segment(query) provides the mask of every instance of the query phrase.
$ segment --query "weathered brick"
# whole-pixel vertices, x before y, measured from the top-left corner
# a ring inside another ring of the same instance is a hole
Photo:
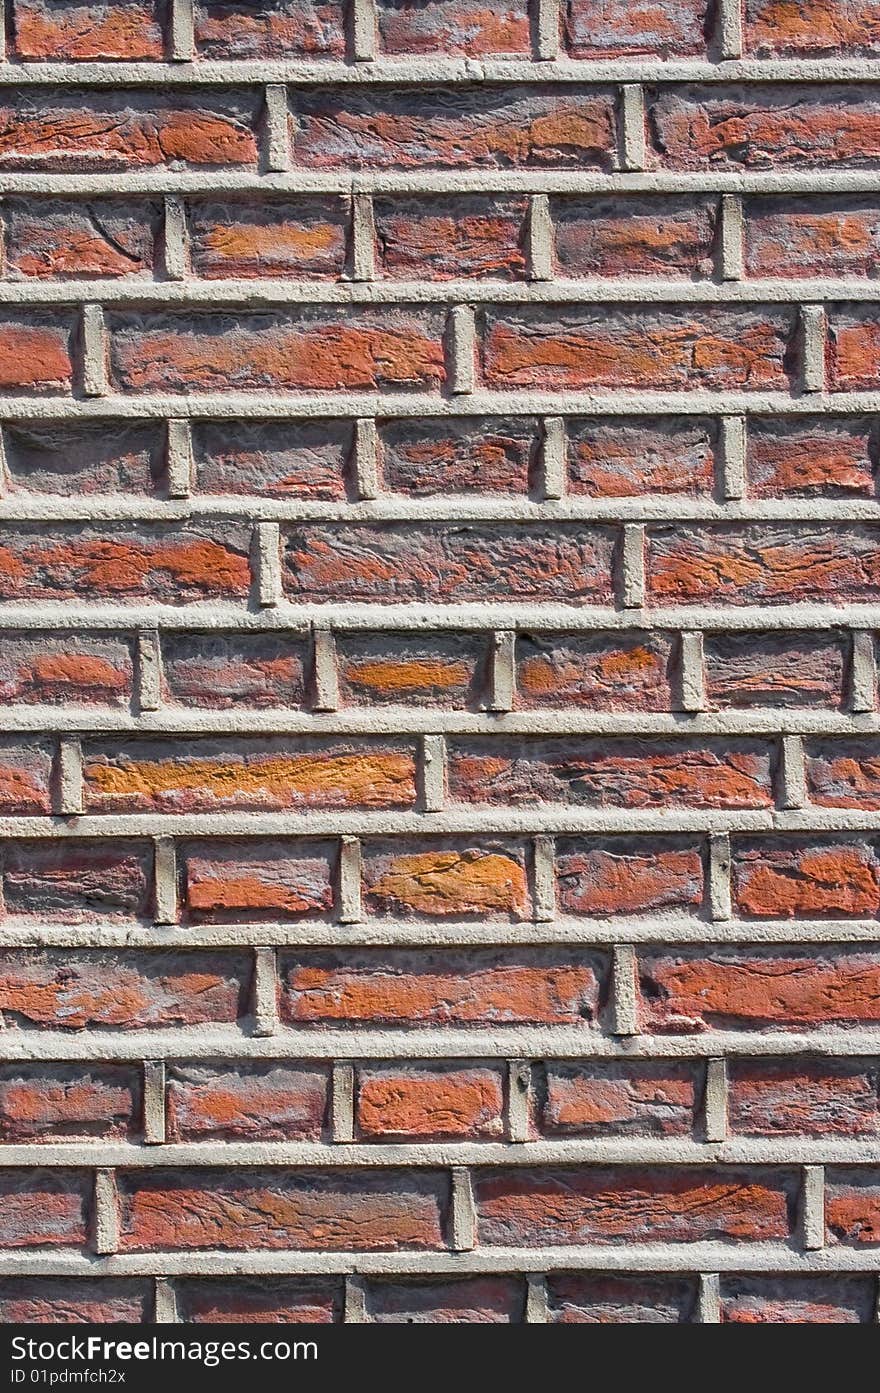
[[[787,1239],[791,1230],[792,1177],[784,1172],[769,1172],[653,1168],[651,1172],[627,1167],[616,1169],[595,1167],[578,1169],[537,1171],[518,1168],[478,1171],[474,1178],[480,1242],[488,1245],[535,1247],[581,1244],[660,1243],[689,1243],[711,1240],[760,1242]]]
[[[116,1323],[137,1324],[149,1321],[152,1302],[149,1280],[125,1281],[100,1278],[26,1278],[0,1281],[0,1324],[50,1324],[55,1325]]]
[[[149,913],[151,889],[151,856],[147,843],[101,841],[81,842],[65,839],[57,841],[11,842],[5,847],[2,879],[4,904],[7,915],[85,923],[112,918],[131,919],[144,918]]]
[[[82,280],[97,278],[152,277],[157,235],[158,212],[154,204],[135,205],[99,199],[87,202],[53,199],[40,201],[10,200],[6,207],[6,269],[10,279],[35,279]]]
[[[807,785],[811,800],[821,806],[872,810],[880,805],[880,752],[875,741],[848,742],[810,742],[807,747]]]
[[[342,1319],[343,1297],[341,1280],[313,1278],[293,1279],[260,1277],[252,1280],[234,1279],[204,1281],[184,1280],[175,1283],[179,1318],[186,1323],[332,1323]]]
[[[243,1230],[250,1250],[353,1251],[441,1250],[445,1245],[444,1230],[448,1200],[446,1181],[430,1172],[291,1172],[278,1169],[266,1172],[201,1170],[191,1173],[144,1170],[118,1173],[120,1188],[120,1245],[123,1252],[202,1249],[239,1252]]]
[[[15,55],[21,59],[43,61],[54,60],[62,56],[66,60],[158,60],[164,56],[163,22],[162,5],[156,0],[100,0],[96,3],[78,3],[74,0],[14,0],[11,7]]]
[[[282,202],[252,201],[236,203],[190,202],[188,213],[191,264],[194,274],[211,279],[243,277],[268,278],[294,277],[325,280],[338,278],[344,269],[346,253],[347,206],[340,198]]]
[[[198,57],[208,59],[343,58],[345,50],[345,20],[342,0],[259,0],[197,0],[194,9],[195,44]]]
[[[426,1027],[430,1026],[471,1026],[490,1029],[519,1024],[575,1025],[587,1030],[596,1025],[607,972],[606,962],[594,952],[525,949],[475,949],[465,953],[448,950],[381,950],[285,953],[282,957],[281,1013],[289,1025]]]
[[[875,1065],[848,1060],[731,1060],[728,1065],[728,1113],[730,1130],[737,1135],[756,1136],[851,1137],[876,1136],[880,1130],[880,1103],[878,1099],[878,1073]]]
[[[561,275],[574,277],[647,276],[693,280],[710,277],[713,273],[717,215],[717,200],[703,196],[696,198],[629,197],[609,199],[556,199],[553,203],[556,266]]]
[[[209,811],[217,809],[268,810],[347,807],[386,808],[411,806],[415,798],[415,763],[412,747],[379,741],[246,740],[236,741],[187,740],[173,745],[134,740],[120,743],[108,741],[84,748],[84,779],[86,808],[96,811]]]
[[[172,704],[214,709],[275,708],[301,707],[305,697],[305,644],[302,639],[252,633],[224,634],[181,631],[163,636],[162,647],[165,696]]]
[[[785,422],[756,420],[750,424],[747,455],[748,490],[751,496],[762,498],[823,497],[873,497],[876,487],[874,478],[877,462],[877,446],[870,422],[827,417],[821,420]]]
[[[463,918],[523,920],[530,914],[530,897],[524,847],[516,842],[444,841],[366,843],[362,854],[367,906],[372,913],[395,917]]]
[[[524,237],[527,200],[461,196],[441,202],[400,198],[376,200],[374,207],[378,260],[381,274],[393,280],[441,280],[471,277],[521,281],[527,272]],[[426,12],[407,7],[400,12],[418,16]]]
[[[705,30],[708,18],[705,0],[665,0],[660,4],[645,0],[630,3],[626,0],[566,0],[564,7],[564,31],[567,48],[573,57],[594,58],[643,55],[656,58],[676,58],[706,55]]]
[[[841,634],[791,633],[706,635],[704,646],[706,694],[710,706],[721,708],[841,708],[845,695],[846,650]]]
[[[761,1323],[798,1324],[870,1323],[873,1315],[873,1291],[871,1278],[834,1275],[814,1277],[723,1277],[721,1288],[721,1323],[757,1324]]]
[[[744,225],[746,270],[749,275],[776,278],[836,276],[873,277],[876,271],[880,233],[880,209],[866,197],[839,198],[813,196],[806,198],[777,198],[746,200]]]
[[[536,423],[531,419],[479,418],[462,417],[445,420],[428,417],[380,424],[381,469],[384,486],[393,492],[424,496],[448,493],[524,493],[528,490],[537,446]]]
[[[89,1208],[89,1175],[69,1170],[5,1169],[0,1173],[0,1249],[22,1249],[46,1247],[79,1248],[86,1243]]]
[[[467,634],[438,634],[418,635],[339,633],[336,642],[341,704],[357,706],[412,705],[457,709],[478,707],[485,693],[487,660],[486,643],[484,637]]]
[[[663,1061],[656,1063],[625,1062],[619,1063],[596,1062],[547,1065],[545,1087],[539,1118],[540,1131],[549,1136],[686,1136],[692,1133],[695,1096],[693,1065]]]
[[[140,1127],[141,1087],[138,1072],[129,1065],[42,1064],[11,1064],[0,1067],[0,1141],[6,1143],[125,1139],[133,1137]]]
[[[568,422],[568,476],[571,493],[599,498],[630,497],[664,494],[706,497],[713,491],[715,466],[715,432],[711,422],[697,418],[659,419],[652,420],[587,418]]]
[[[875,382],[880,361],[880,316],[874,307],[843,306],[830,312],[828,322],[828,346],[826,354],[831,390],[870,390]]]
[[[184,870],[184,901],[187,914],[195,921],[216,923],[260,919],[286,919],[303,916],[324,917],[333,906],[332,851],[326,843],[233,843],[190,844],[181,853]]]
[[[531,56],[529,10],[527,0],[504,0],[503,4],[494,8],[479,0],[427,0],[415,6],[406,0],[378,0],[377,12],[380,47],[385,53],[403,56],[425,53],[481,57]]]
[[[40,739],[29,741],[25,738],[19,741],[7,740],[0,741],[0,814],[29,815],[48,814],[51,810],[53,752],[49,743]]]
[[[378,1141],[448,1139],[475,1140],[499,1138],[503,1130],[504,1085],[500,1069],[496,1066],[413,1066],[402,1063],[395,1066],[361,1066],[358,1070],[356,1117],[358,1131],[366,1139]]]
[[[647,841],[630,838],[601,839],[568,839],[557,842],[558,897],[561,910],[565,913],[595,917],[662,912],[694,913],[702,903],[704,874],[703,856],[696,838],[664,838]]]
[[[328,1089],[327,1067],[274,1062],[263,1064],[235,1064],[233,1068],[216,1065],[175,1065],[169,1070],[167,1085],[167,1119],[169,1139],[176,1141],[216,1140],[265,1142],[270,1141],[320,1140],[324,1129]]]
[[[258,422],[224,421],[196,423],[192,432],[196,487],[202,493],[324,500],[343,500],[346,492],[346,464],[351,445],[351,425],[345,422]]]
[[[827,1242],[857,1248],[874,1246],[880,1242],[880,1190],[875,1171],[847,1172],[832,1169],[826,1172],[825,1210]]]
[[[131,1029],[235,1022],[244,1013],[251,966],[242,953],[116,953],[104,951],[37,950],[0,953],[0,1008],[8,1025],[30,1030]]]
[[[598,634],[597,635],[523,634],[517,637],[516,654],[517,706],[527,708],[582,706],[588,709],[669,711],[672,705],[670,678],[673,662],[672,639],[666,633]]]
[[[880,861],[873,846],[858,839],[798,838],[754,841],[735,841],[732,864],[733,892],[738,911],[747,916],[776,918],[861,916],[872,917],[880,911]]]
[[[497,738],[493,741],[449,741],[449,792],[455,802],[494,805],[530,805],[538,801],[599,807],[672,807],[759,808],[771,805],[771,774],[769,745],[732,739],[724,743],[687,741],[551,740],[512,741]]]
[[[77,633],[19,633],[5,630],[0,636],[0,697],[6,704],[127,707],[130,700],[133,676],[132,642],[122,635]]]
[[[367,1293],[367,1306],[371,1320],[380,1323],[521,1323],[524,1305],[522,1283],[511,1277],[479,1277],[399,1282],[371,1282]]]
[[[74,371],[72,362],[73,328],[72,318],[68,312],[52,313],[31,312],[26,316],[6,313],[0,321],[0,390],[29,396],[69,393],[72,387]],[[2,145],[2,125],[0,125],[0,145]]]
[[[553,1323],[681,1323],[689,1321],[696,1306],[695,1282],[686,1278],[663,1277],[659,1278],[604,1275],[599,1276],[577,1273],[552,1273],[547,1278],[549,1318]]]
[[[164,473],[163,445],[159,428],[155,424],[114,422],[110,431],[105,423],[77,423],[60,421],[49,424],[19,423],[5,426],[3,432],[9,493],[86,496],[94,494],[129,495],[150,495],[155,493]]]
[[[747,0],[745,11],[744,37],[747,50],[761,57],[801,57],[874,55],[880,50],[880,19],[874,6],[858,4],[850,0],[769,0]]]

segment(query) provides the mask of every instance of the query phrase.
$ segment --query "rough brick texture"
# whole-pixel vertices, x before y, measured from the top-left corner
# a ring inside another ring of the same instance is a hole
[[[880,1242],[880,690],[880,391],[880,6],[844,0],[99,0],[6,0],[0,31],[0,1322],[876,1323]]]

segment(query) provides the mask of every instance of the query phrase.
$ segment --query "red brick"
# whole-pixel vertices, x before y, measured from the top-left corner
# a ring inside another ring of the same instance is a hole
[[[249,1280],[176,1281],[175,1286],[180,1320],[186,1323],[332,1323],[342,1319],[343,1293],[341,1280],[315,1278],[293,1279],[261,1277]]]
[[[257,168],[256,97],[250,94],[189,94],[171,89],[165,93],[93,90],[89,93],[59,89],[48,90],[27,86],[18,91],[0,91],[0,169],[85,173],[156,167],[187,165],[196,168],[246,167]]]
[[[505,0],[496,8],[480,0],[428,0],[415,6],[406,0],[378,0],[378,29],[381,50],[385,53],[408,57],[412,54],[435,53],[445,56],[503,57],[508,56],[531,57],[529,8],[526,0]]]
[[[358,1070],[356,1117],[358,1132],[366,1139],[378,1141],[447,1139],[480,1140],[501,1138],[503,1130],[504,1085],[501,1070],[496,1066],[410,1066],[402,1064],[385,1066],[361,1066]]]
[[[284,586],[289,598],[300,601],[399,601],[457,602],[503,600],[610,603],[612,596],[613,530],[597,526],[554,524],[484,526],[470,523],[427,526],[408,523],[338,527],[300,525],[287,533],[284,560]]]
[[[468,634],[433,634],[419,635],[338,633],[336,643],[341,704],[354,706],[415,705],[422,707],[456,709],[477,709],[485,688],[487,650],[485,637]]]
[[[174,604],[209,598],[247,598],[251,582],[248,532],[242,524],[210,523],[201,527],[117,523],[104,525],[56,524],[52,527],[6,528],[0,536],[0,601],[139,598]]]
[[[108,314],[112,386],[125,393],[160,392],[227,392],[241,390],[436,390],[445,378],[441,315],[436,309],[367,308],[338,305],[251,314],[224,315],[216,312],[193,312],[178,316],[171,314]]]
[[[445,1247],[444,1231],[447,1202],[446,1178],[427,1172],[292,1172],[278,1169],[266,1172],[201,1170],[190,1174],[145,1170],[118,1173],[120,1192],[120,1251],[197,1250],[241,1251],[243,1232],[249,1250],[352,1251],[438,1250]]]
[[[135,1282],[96,1278],[38,1278],[34,1279],[11,1279],[0,1282],[0,1324],[51,1324],[55,1325],[117,1323],[136,1324],[149,1321],[152,1308],[151,1282],[144,1280]]]
[[[715,431],[709,421],[692,418],[647,421],[588,418],[570,422],[568,428],[568,464],[569,486],[572,493],[600,498],[635,497],[658,494],[683,495],[705,498],[713,492],[715,471]]]
[[[343,273],[346,255],[347,206],[341,199],[280,202],[257,201],[220,203],[194,201],[189,205],[188,221],[192,270],[196,275],[214,280],[237,277],[335,279]]]
[[[526,199],[458,196],[454,201],[397,198],[387,200],[377,199],[374,205],[379,270],[384,277],[400,280],[440,280],[470,278],[490,278],[494,280],[523,280],[526,275],[525,237]],[[420,17],[426,10],[406,8],[400,12]]]
[[[813,196],[807,198],[772,198],[748,200],[745,206],[745,264],[748,275],[773,278],[794,277],[848,276],[865,278],[874,276],[880,242],[880,209],[865,196],[854,198]]]
[[[880,806],[880,752],[875,742],[857,743],[830,742],[809,744],[807,748],[807,785],[811,800],[820,806],[871,810]]]
[[[692,1133],[695,1096],[693,1065],[668,1062],[642,1063],[628,1061],[623,1063],[596,1062],[548,1065],[539,1122],[542,1133],[549,1136],[609,1137],[614,1136],[688,1136]]]
[[[696,198],[629,197],[606,199],[558,199],[553,202],[556,265],[559,274],[570,277],[645,276],[693,280],[713,276],[717,213],[717,200],[703,196]]]
[[[533,457],[537,448],[536,423],[532,419],[470,418],[428,419],[407,419],[380,425],[381,465],[384,486],[391,491],[422,496],[452,493],[525,493],[529,488]]]
[[[213,709],[286,708],[302,706],[305,696],[305,643],[302,639],[254,633],[231,634],[182,631],[165,635],[162,643],[165,696],[174,705]]]
[[[25,740],[18,742],[7,740],[0,741],[0,814],[36,815],[49,813],[52,809],[51,791],[52,783],[53,752],[49,743],[42,740]]]
[[[90,1176],[68,1170],[20,1170],[4,1169],[0,1174],[0,1249],[55,1248],[79,1248],[86,1243],[89,1206]]]
[[[234,420],[195,422],[193,433],[196,485],[199,491],[204,493],[321,500],[343,500],[346,494],[345,475],[347,457],[351,447],[351,425],[345,422],[253,422]]]
[[[7,275],[12,279],[71,279],[152,277],[158,213],[154,205],[129,205],[101,199],[87,203],[59,200],[24,201],[10,200],[6,210],[7,239],[6,252]]]
[[[28,1029],[131,1029],[208,1024],[233,1024],[243,1012],[251,968],[243,953],[110,953],[99,951],[37,950],[0,953],[0,1008],[8,1025]]]
[[[141,1086],[138,1072],[130,1066],[71,1064],[11,1064],[0,1067],[0,1141],[5,1143],[131,1139],[140,1128]]]
[[[528,708],[572,706],[595,710],[630,710],[669,711],[673,703],[670,682],[672,663],[672,640],[666,633],[633,633],[626,634],[564,635],[526,633],[518,636],[516,649],[517,707]]]
[[[815,945],[808,948],[683,950],[647,950],[640,955],[641,1019],[643,1029],[672,1033],[698,1033],[711,1028],[726,1030],[820,1029],[846,1025],[872,1024],[880,1018],[880,961],[873,952]]]
[[[327,742],[249,739],[225,743],[190,739],[174,745],[143,742],[105,742],[84,749],[84,779],[86,808],[97,812],[251,810],[374,808],[411,807],[415,798],[415,763],[412,749],[372,740]]]
[[[880,49],[880,17],[873,6],[860,4],[852,0],[776,0],[746,0],[744,38],[747,51],[759,56],[808,57],[833,56],[850,57],[862,54],[876,54]]]
[[[379,1323],[519,1323],[523,1320],[524,1304],[522,1282],[512,1277],[485,1276],[481,1277],[389,1282],[372,1281],[368,1291],[367,1302],[370,1320]]]
[[[161,6],[154,0],[106,0],[88,4],[76,3],[72,0],[13,0],[14,54],[21,59],[49,61],[62,57],[65,61],[86,60],[158,60],[164,56],[164,45]]]
[[[880,862],[873,847],[858,839],[787,839],[735,842],[732,868],[734,897],[739,912],[747,916],[774,918],[859,916],[872,917],[880,911]]]
[[[880,369],[880,316],[874,307],[847,307],[830,311],[828,322],[828,347],[826,355],[828,367],[829,383],[832,390],[871,390]]]
[[[740,88],[664,86],[649,101],[649,129],[658,160],[670,169],[826,169],[864,167],[874,163],[880,153],[880,106],[868,88],[786,84],[783,88],[752,84]]]
[[[875,602],[880,594],[880,550],[877,533],[870,527],[851,524],[844,528],[771,524],[746,527],[694,527],[659,528],[649,533],[647,571],[649,594],[658,603],[791,604],[801,602]]]
[[[500,1171],[476,1171],[474,1178],[479,1238],[485,1246],[522,1246],[527,1248],[589,1244],[650,1243],[690,1243],[713,1240],[759,1242],[789,1238],[792,1179],[784,1173],[660,1168],[644,1171],[628,1167],[533,1171],[517,1168]]]
[[[124,708],[129,705],[133,676],[132,643],[125,636],[95,635],[75,631],[64,633],[19,633],[4,631],[0,636],[0,698],[7,704],[66,706],[106,706]]]
[[[292,96],[294,158],[300,166],[318,169],[397,169],[613,168],[616,145],[614,100],[610,90],[565,84],[562,88],[537,85],[522,88],[449,86],[444,88],[386,89],[348,87],[313,91],[301,88]]]
[[[758,808],[771,806],[770,746],[739,740],[724,743],[596,740],[523,740],[515,744],[497,737],[494,741],[449,742],[449,788],[452,801],[488,805],[533,805],[537,802],[602,807],[659,807]]]
[[[575,1025],[587,1031],[596,1024],[606,964],[592,952],[540,951],[527,949],[474,949],[466,953],[449,950],[380,950],[289,953],[282,958],[281,1016],[289,1025],[396,1027],[467,1026],[491,1029],[518,1024]]]
[[[182,853],[184,869],[184,895],[187,914],[193,921],[220,923],[232,921],[325,916],[333,904],[331,849],[326,844],[266,843],[205,843],[188,846]]]
[[[29,314],[27,318],[6,314],[0,322],[0,390],[23,395],[45,395],[71,392],[73,378],[73,369],[71,357],[72,321],[68,313],[61,314]],[[2,124],[0,124],[0,146],[2,146]]]
[[[48,424],[22,423],[5,426],[3,430],[9,493],[14,494],[81,496],[98,494],[117,495],[154,495],[164,470],[164,453],[160,429],[157,424],[114,421],[110,431],[105,422],[94,423],[59,422]]]
[[[148,844],[128,842],[82,842],[63,839],[37,842],[9,842],[5,849],[2,885],[6,913],[11,916],[27,916],[37,919],[92,924],[99,920],[145,918],[150,911],[152,858]]]
[[[666,837],[648,842],[630,838],[565,840],[556,843],[559,908],[565,913],[595,917],[662,912],[694,913],[702,904],[704,873],[700,844],[694,839]]]
[[[880,1243],[880,1190],[875,1171],[845,1172],[830,1170],[826,1172],[825,1209],[827,1243],[832,1244],[858,1248],[872,1247]]]
[[[576,1273],[552,1273],[547,1278],[549,1318],[552,1323],[680,1323],[689,1321],[696,1306],[695,1285],[691,1279],[666,1277],[659,1278],[605,1275],[598,1276]]]
[[[530,915],[530,898],[524,848],[519,843],[444,841],[365,843],[362,851],[366,904],[370,912],[399,920],[411,917],[500,919],[523,920]]]
[[[343,0],[282,0],[276,4],[269,0],[198,0],[194,8],[196,50],[198,58],[213,59],[343,58],[345,51],[345,26]]]
[[[796,1324],[870,1323],[873,1318],[874,1295],[872,1279],[867,1277],[849,1277],[836,1275],[800,1278],[759,1276],[751,1277],[726,1277],[722,1279],[721,1300],[721,1322],[726,1323],[757,1324],[761,1323]]]
[[[842,639],[838,634],[806,633],[706,635],[704,646],[706,696],[711,707],[745,709],[752,707],[798,708],[807,707],[840,709],[844,699],[846,656]]]
[[[792,311],[779,307],[761,309],[720,306],[639,307],[605,306],[561,309],[537,306],[502,308],[486,311],[481,373],[487,386],[496,389],[529,387],[551,390],[604,388],[658,390],[789,390],[788,350],[793,331]]]
[[[733,1060],[728,1063],[728,1112],[730,1129],[735,1135],[764,1136],[837,1137],[842,1139],[878,1135],[880,1131],[880,1111],[877,1068],[870,1065],[834,1060]]]
[[[747,456],[748,491],[752,497],[816,497],[820,498],[874,497],[875,488],[876,447],[870,422],[827,417],[823,420],[785,422],[756,420],[750,423]]]
[[[678,58],[706,55],[705,30],[708,18],[705,0],[663,0],[659,4],[646,0],[569,0],[564,9],[564,34],[567,48],[573,57],[594,58],[640,55],[661,58]]]
[[[167,1086],[167,1120],[170,1141],[320,1141],[327,1111],[328,1073],[326,1067],[274,1062],[255,1064],[236,1063],[233,1067],[202,1065],[174,1066],[169,1072]]]

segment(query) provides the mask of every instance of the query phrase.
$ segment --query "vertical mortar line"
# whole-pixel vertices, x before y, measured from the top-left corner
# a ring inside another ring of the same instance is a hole
[[[82,358],[82,388],[84,395],[94,397],[106,396],[107,388],[106,342],[104,310],[99,304],[85,304],[82,309],[81,330]]]
[[[542,1274],[528,1274],[526,1279],[527,1283],[526,1298],[525,1322],[529,1324],[540,1323],[547,1323],[549,1318],[546,1276]]]
[[[173,837],[159,837],[154,840],[154,897],[155,921],[157,925],[173,925],[179,923],[178,879],[176,847]]]
[[[680,702],[682,712],[697,713],[706,709],[704,670],[704,634],[700,632],[685,632],[681,634]]]
[[[803,305],[800,310],[800,325],[802,373],[801,388],[804,393],[820,393],[826,390],[826,365],[825,361],[827,332],[827,321],[824,305]]]
[[[742,57],[743,42],[742,27],[742,0],[720,0],[718,12],[718,27],[717,42],[721,58],[726,59],[736,59]]]
[[[193,457],[192,432],[190,422],[184,419],[168,419],[166,431],[166,475],[168,495],[172,498],[184,498],[190,496],[192,485]]]
[[[150,1145],[164,1144],[166,1140],[166,1115],[165,1111],[166,1075],[165,1061],[143,1061],[143,1135],[144,1143]]]
[[[798,809],[804,807],[807,801],[805,761],[803,739],[798,735],[784,735],[782,741],[780,804],[783,809]]]
[[[376,421],[371,418],[359,418],[356,423],[354,446],[355,486],[358,499],[362,501],[376,499],[379,494],[379,439]]]
[[[644,88],[639,84],[624,84],[621,88],[620,110],[619,159],[621,168],[626,171],[640,171],[644,169],[646,160],[646,114]]]
[[[287,87],[283,84],[268,84],[265,89],[265,165],[269,172],[284,172],[290,168],[290,142],[288,96]]]
[[[878,678],[874,632],[856,629],[852,636],[851,676],[850,681],[850,710],[855,713],[872,711],[876,709],[877,683]]]
[[[152,629],[140,630],[137,637],[136,684],[135,707],[140,712],[158,710],[161,705],[162,693],[162,674],[160,641],[158,630]]]
[[[639,1034],[638,1013],[637,964],[635,948],[630,945],[615,945],[612,954],[612,969],[611,1034],[619,1036],[634,1036]]]
[[[343,836],[340,840],[338,868],[338,921],[343,924],[360,922],[362,918],[362,890],[361,886],[362,866],[360,838],[353,836]]]
[[[450,309],[447,319],[446,336],[446,351],[449,391],[454,395],[464,395],[473,392],[475,384],[476,331],[474,309],[469,306],[459,305]]]
[[[93,1214],[93,1245],[95,1253],[99,1255],[108,1255],[118,1252],[119,1240],[118,1194],[114,1169],[105,1168],[95,1170],[94,1183]]]
[[[722,922],[730,920],[732,912],[731,869],[731,847],[729,833],[713,833],[709,840],[709,909],[712,922]]]
[[[535,922],[551,922],[555,919],[557,906],[557,895],[555,853],[555,839],[548,835],[537,835],[533,842],[533,863],[532,872],[534,915]]]
[[[193,0],[172,0],[170,57],[173,61],[188,62],[193,60],[195,53],[194,24],[194,11]]]
[[[332,1098],[331,1109],[333,1142],[341,1144],[351,1144],[354,1140],[355,1084],[355,1071],[353,1063],[337,1061],[333,1063],[332,1078]]]
[[[533,50],[538,61],[554,61],[558,56],[560,44],[560,0],[534,0],[536,12],[533,28]]]
[[[743,279],[744,269],[744,229],[743,200],[739,194],[723,194],[721,200],[721,276],[724,281],[737,281]]]
[[[80,740],[77,736],[65,736],[60,738],[58,748],[57,785],[56,799],[57,803],[56,812],[63,815],[75,815],[83,812],[83,771],[82,748]]]
[[[565,422],[562,417],[545,417],[542,422],[541,461],[541,492],[544,500],[554,500],[563,497],[566,491],[567,477],[567,438]]]
[[[521,1060],[509,1060],[507,1071],[506,1112],[506,1133],[508,1141],[512,1143],[525,1143],[529,1140],[531,1061]]]
[[[313,699],[312,706],[314,711],[336,711],[339,704],[338,675],[336,647],[335,639],[331,629],[313,626],[312,633],[312,671]]]
[[[718,1274],[708,1273],[701,1273],[699,1279],[697,1317],[698,1323],[707,1323],[716,1324],[720,1323],[720,1279]]]
[[[515,650],[516,634],[511,630],[498,630],[493,632],[490,640],[491,651],[490,689],[487,709],[497,713],[509,712],[513,707],[515,687]]]
[[[7,273],[8,243],[8,214],[5,200],[0,199],[0,277],[5,277]],[[3,61],[2,54],[2,44],[5,36],[4,30],[0,27],[0,61]],[[0,0],[0,26],[4,19],[2,5],[2,0]]]
[[[9,491],[9,473],[6,449],[5,436],[6,432],[4,427],[0,424],[0,496],[4,496]]]
[[[802,1244],[805,1250],[814,1251],[822,1249],[825,1245],[825,1168],[821,1165],[807,1165],[802,1168],[800,1199],[800,1228]]]
[[[0,0],[0,61],[7,61],[7,39],[6,34],[12,0]]]
[[[153,1324],[175,1324],[179,1322],[176,1291],[173,1282],[167,1278],[157,1277],[154,1281]]]
[[[446,743],[443,735],[426,735],[421,738],[420,781],[421,804],[423,812],[438,812],[443,810],[445,800],[446,770]]]
[[[735,501],[744,497],[746,489],[746,421],[744,416],[724,416],[721,421],[720,436],[719,440],[721,472],[721,491],[725,501]]]
[[[469,1169],[464,1167],[453,1167],[452,1172],[452,1249],[457,1252],[470,1251],[476,1247],[477,1235],[477,1220],[471,1173]]]
[[[726,1059],[722,1058],[712,1058],[707,1061],[703,1105],[704,1109],[703,1126],[703,1134],[705,1142],[721,1142],[726,1139],[728,1127],[728,1085]]]
[[[357,193],[353,195],[351,206],[351,279],[360,282],[369,282],[375,280],[375,221],[372,194]]]
[[[253,1009],[254,1034],[261,1037],[274,1035],[278,1023],[277,998],[277,970],[276,951],[274,947],[255,947],[254,952]]]
[[[257,522],[254,527],[252,547],[252,564],[254,568],[257,593],[260,606],[264,608],[275,607],[278,603],[282,594],[280,548],[281,544],[280,527],[278,523],[270,522]]]
[[[643,607],[645,596],[645,527],[641,524],[626,524],[623,528],[620,555],[620,584],[621,606],[626,609],[634,609]]]
[[[189,272],[188,233],[185,206],[182,198],[167,194],[164,199],[162,255],[162,269],[166,278],[175,281],[183,281]]]
[[[551,218],[549,196],[545,194],[534,194],[529,198],[527,236],[528,266],[530,279],[540,281],[551,281],[554,273],[553,260],[553,230]]]
[[[378,30],[375,0],[352,0],[352,56],[355,62],[368,62],[376,59],[378,46]]]
[[[365,1289],[363,1279],[355,1274],[345,1276],[343,1323],[367,1323],[369,1319],[367,1311]]]

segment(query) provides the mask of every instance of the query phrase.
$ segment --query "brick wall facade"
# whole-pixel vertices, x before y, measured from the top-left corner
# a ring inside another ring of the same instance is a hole
[[[0,833],[3,839],[0,992],[0,1315],[2,1320],[870,1321],[876,1318],[880,1233],[880,760],[875,632],[880,628],[880,391],[880,6],[848,0],[509,0],[224,0],[7,0],[0,106],[3,263],[0,281]]]

